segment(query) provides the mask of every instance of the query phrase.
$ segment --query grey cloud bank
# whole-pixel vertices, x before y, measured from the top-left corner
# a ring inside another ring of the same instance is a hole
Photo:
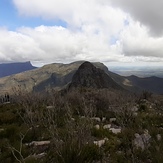
[[[149,27],[151,33],[159,37],[159,36],[163,34],[163,21],[160,20],[163,20],[163,16],[162,12],[163,2],[162,0],[153,1],[145,0],[111,0],[112,4],[120,8],[134,17],[134,19],[139,21],[143,24]]]

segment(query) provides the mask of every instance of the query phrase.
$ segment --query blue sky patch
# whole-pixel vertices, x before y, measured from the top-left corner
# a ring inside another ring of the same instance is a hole
[[[67,23],[63,21],[58,19],[59,20],[45,20],[40,17],[24,17],[19,15],[14,5],[11,0],[0,0],[0,26],[3,27],[8,28],[6,29],[14,31],[18,28],[24,26],[33,28],[39,26],[43,25],[48,26],[58,26],[67,27]]]

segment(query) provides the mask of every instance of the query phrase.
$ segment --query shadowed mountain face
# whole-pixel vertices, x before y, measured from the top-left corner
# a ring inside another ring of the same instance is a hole
[[[12,63],[0,64],[0,78],[3,77],[19,73],[30,70],[37,68],[33,66],[32,66],[30,62],[25,62],[23,63]]]
[[[97,68],[92,64],[89,62],[84,62],[78,69],[74,75],[72,79],[72,81],[70,85],[69,84],[69,89],[79,87],[96,88],[94,89],[107,88],[118,89],[118,90],[122,89],[113,79],[106,74],[104,70]]]

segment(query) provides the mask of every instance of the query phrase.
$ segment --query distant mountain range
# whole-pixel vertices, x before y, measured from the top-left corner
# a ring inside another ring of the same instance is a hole
[[[3,77],[8,76],[19,73],[30,70],[37,68],[33,66],[32,65],[30,62],[22,62],[24,63],[19,62],[17,63],[8,63],[0,64],[0,78]]]
[[[163,78],[163,66],[158,66],[142,67],[143,66],[139,67],[118,67],[120,66],[114,67],[116,66],[112,67],[109,66],[110,71],[111,71],[118,74],[122,76],[129,76],[134,75],[138,77],[142,77],[141,78],[154,76],[158,77]]]
[[[6,77],[0,78],[0,93],[8,92],[12,93],[13,88],[20,87],[29,91],[42,91],[51,89],[55,89],[59,90],[65,88],[77,87],[77,86],[97,88],[106,88],[106,89],[110,88],[117,89],[126,90],[138,93],[145,90],[158,94],[163,94],[163,88],[162,84],[163,82],[163,78],[153,77],[145,78],[141,78],[134,76],[124,77],[110,71],[108,69],[103,63],[95,62],[97,63],[91,63],[83,61],[74,62],[69,64],[55,63],[44,66],[40,68],[31,67],[29,61],[28,64],[32,70],[23,72],[13,75],[8,76]],[[10,66],[6,69],[10,70]]]
[[[163,78],[155,77],[155,76],[143,78],[140,78],[136,76],[133,75],[126,78],[131,82],[132,82],[132,84],[136,86],[140,89],[141,89],[152,92],[158,94],[163,94]]]

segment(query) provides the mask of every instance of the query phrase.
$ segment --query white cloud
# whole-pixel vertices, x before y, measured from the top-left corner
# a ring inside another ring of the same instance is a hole
[[[158,57],[163,58],[163,37],[155,38],[149,35],[149,29],[142,25],[138,22],[130,21],[130,24],[122,31],[120,35],[120,39],[122,44],[123,49],[123,53],[128,56],[136,56],[153,57]]]
[[[69,62],[77,60],[86,60],[108,62],[145,62],[143,61],[152,62],[157,62],[157,60],[162,60],[163,56],[162,44],[163,40],[163,36],[156,37],[150,36],[150,30],[155,31],[156,27],[149,21],[144,21],[147,20],[144,14],[148,13],[151,8],[151,6],[142,13],[142,7],[138,10],[139,2],[133,2],[126,1],[126,3],[122,0],[127,6],[126,9],[120,1],[114,2],[111,0],[69,0],[13,0],[13,1],[21,16],[36,17],[40,17],[51,20],[59,19],[67,23],[67,27],[53,26],[49,27],[44,25],[35,28],[25,27],[21,27],[15,32],[4,30],[6,29],[0,29],[1,38],[0,39],[0,61],[22,61],[29,60],[41,62]],[[139,19],[139,10],[143,17]],[[127,10],[131,6],[134,11]],[[143,1],[141,5],[145,5]],[[111,6],[111,1],[114,6]],[[133,4],[137,5],[135,8]]]
[[[19,61],[25,61],[29,59],[30,58],[34,59],[38,59],[38,56],[34,54],[42,53],[41,49],[39,48],[37,43],[30,37],[27,36],[20,33],[12,32],[13,31],[8,31],[4,29],[0,29],[0,33],[1,37],[0,38],[0,60],[1,62],[6,61],[4,62]]]
[[[110,61],[109,60],[113,61],[118,61],[121,56],[118,52],[118,45],[109,45],[105,40],[103,35],[99,36],[99,34],[96,35],[92,34],[87,35],[87,33],[83,33],[83,31],[79,32],[73,32],[65,28],[56,26],[52,27],[40,26],[33,29],[34,28],[21,27],[17,32],[13,32],[5,30],[1,30],[0,33],[2,37],[0,39],[0,60],[2,61],[6,60],[7,61],[22,61],[29,60],[33,61],[56,62],[65,62],[79,60],[105,61]]]
[[[108,5],[103,4],[100,0],[68,0],[70,1],[64,0],[13,0],[20,14],[20,15],[31,16],[37,16],[41,17],[45,19],[60,19],[64,21],[68,24],[68,28],[72,30],[76,30],[80,29],[85,30],[85,28],[89,28],[93,32],[105,32],[105,34],[116,34],[120,31],[124,24],[124,20],[126,19],[126,14],[120,10],[119,9],[115,9]]]

